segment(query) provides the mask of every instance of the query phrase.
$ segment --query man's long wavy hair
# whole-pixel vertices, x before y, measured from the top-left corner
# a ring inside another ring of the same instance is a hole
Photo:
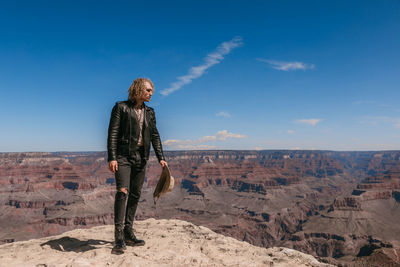
[[[128,99],[133,102],[135,101],[136,97],[140,97],[140,96],[144,95],[145,89],[146,89],[145,82],[148,82],[151,86],[154,93],[154,85],[150,79],[146,78],[138,78],[134,80],[130,87],[128,91],[129,92],[129,96]]]

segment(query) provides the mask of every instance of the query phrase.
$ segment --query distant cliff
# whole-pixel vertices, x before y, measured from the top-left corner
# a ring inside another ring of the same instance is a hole
[[[322,260],[336,264],[359,264],[368,262],[373,267],[375,261],[398,265],[400,218],[400,151],[353,152],[269,150],[265,151],[170,151],[165,153],[176,183],[174,190],[161,199],[155,208],[152,199],[152,193],[161,170],[155,156],[150,158],[143,192],[137,215],[137,219],[156,218],[175,218],[206,226],[219,233],[260,246],[284,246],[294,248],[318,257]],[[2,205],[0,239],[3,243],[52,235],[77,228],[86,228],[98,225],[113,223],[112,207],[115,187],[113,175],[108,170],[104,152],[83,152],[79,153],[0,153],[0,198]]]

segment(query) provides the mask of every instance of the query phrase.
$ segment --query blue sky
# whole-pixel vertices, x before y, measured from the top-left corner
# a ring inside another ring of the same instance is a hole
[[[127,90],[135,77],[149,77],[154,81],[156,91],[150,103],[157,113],[157,124],[166,150],[187,149],[312,149],[335,150],[377,150],[400,149],[400,74],[400,2],[394,0],[368,1],[217,1],[11,1],[2,4],[0,11],[0,151],[102,151],[106,149],[107,130],[111,109],[116,102],[127,99]]]

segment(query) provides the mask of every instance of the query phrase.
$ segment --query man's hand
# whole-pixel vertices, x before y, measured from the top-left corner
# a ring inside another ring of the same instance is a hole
[[[159,162],[162,167],[167,167],[168,165],[166,161],[162,160]]]
[[[117,172],[118,168],[118,164],[116,160],[111,160],[113,161],[109,161],[109,168],[112,173],[115,173],[116,170]]]

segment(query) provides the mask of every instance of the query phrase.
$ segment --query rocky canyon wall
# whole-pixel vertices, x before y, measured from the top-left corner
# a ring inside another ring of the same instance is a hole
[[[206,226],[219,233],[263,247],[284,246],[311,254],[329,263],[362,266],[367,263],[373,266],[374,262],[399,263],[400,217],[400,151],[357,152],[308,151],[166,151],[166,156],[176,183],[174,190],[159,200],[156,207],[153,203],[152,194],[161,171],[160,166],[153,155],[149,160],[145,182],[136,219],[156,218],[179,219]],[[115,190],[115,179],[108,169],[104,152],[66,153],[0,153],[0,201],[1,206],[0,223],[0,241],[4,243],[58,234],[69,230],[113,223],[113,201]]]

